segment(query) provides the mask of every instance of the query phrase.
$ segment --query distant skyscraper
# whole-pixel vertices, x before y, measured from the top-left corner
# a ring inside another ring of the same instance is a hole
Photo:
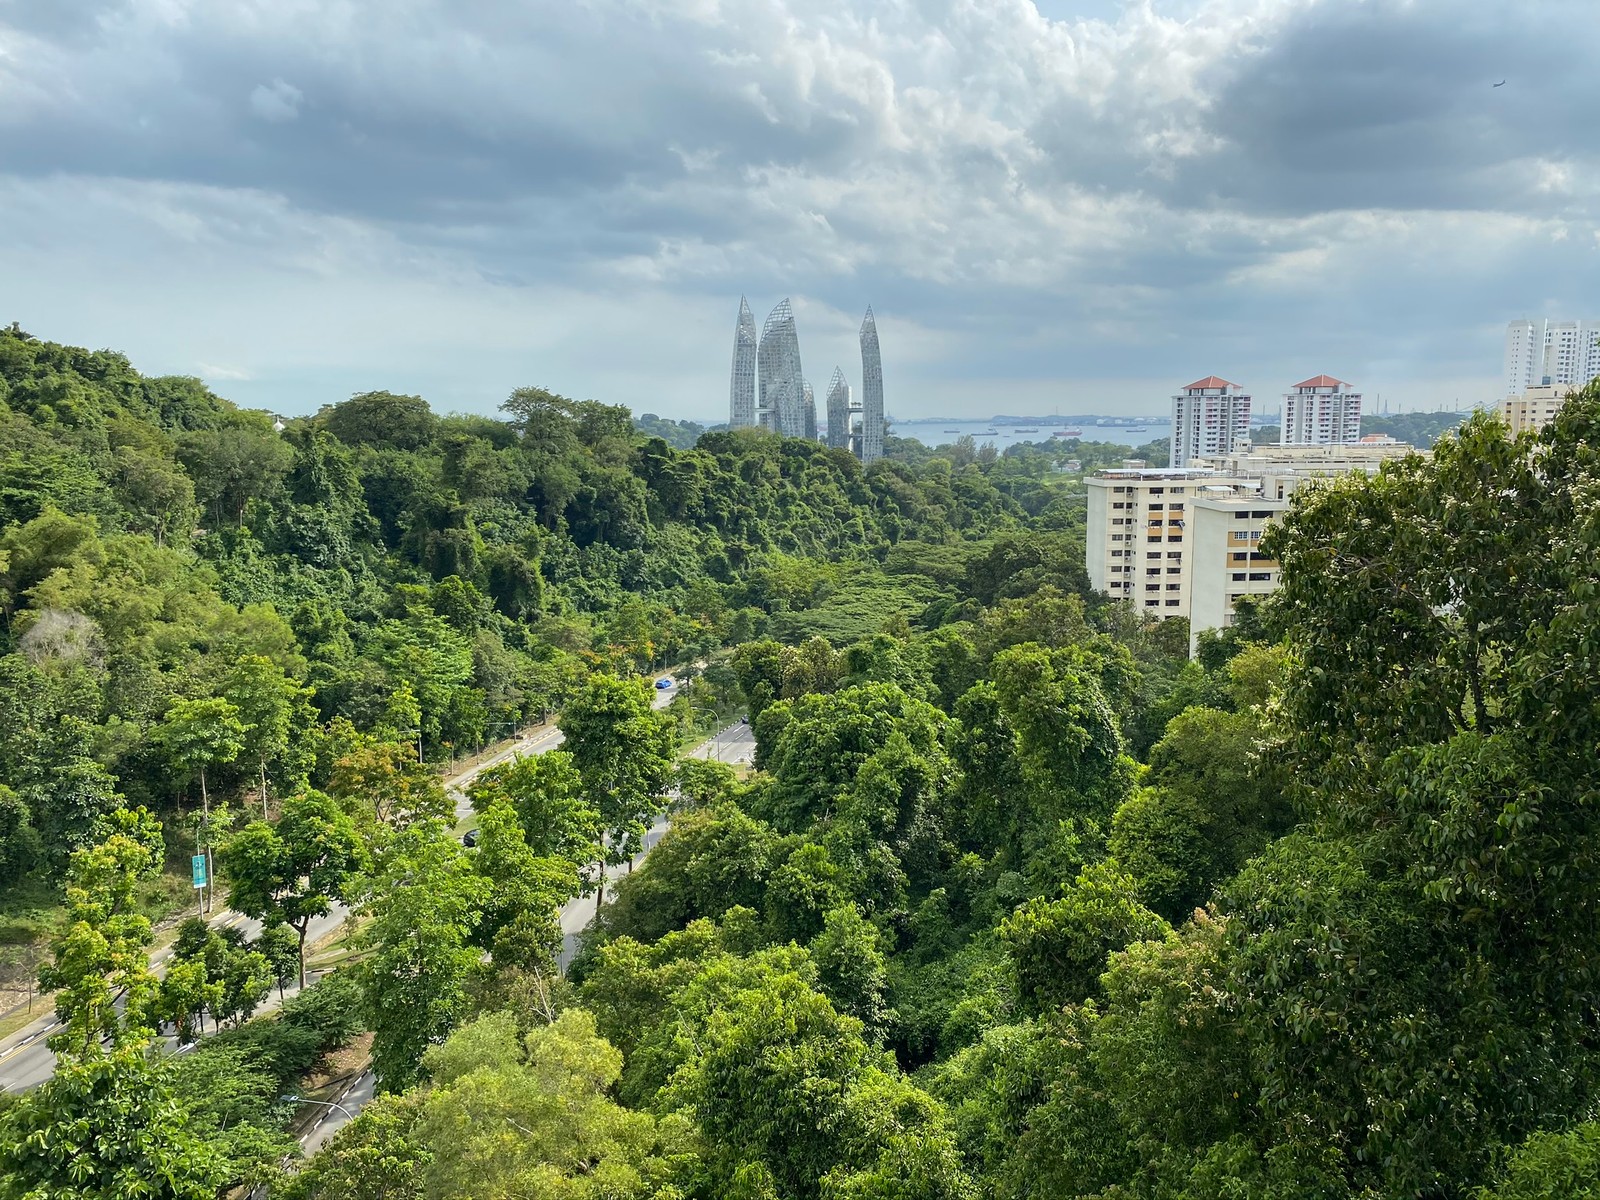
[[[836,367],[831,377],[826,398],[827,422],[827,445],[833,448],[851,449],[850,411],[851,407],[851,389],[840,368]]]
[[[803,437],[805,433],[803,378],[795,321],[787,298],[774,308],[764,324],[758,348],[759,376],[759,404],[763,426],[785,437]]]
[[[1600,375],[1600,321],[1555,321],[1546,319],[1537,322],[1525,320],[1511,322],[1507,329],[1505,365],[1507,395],[1519,395],[1532,387],[1549,386],[1579,388]]]
[[[757,337],[754,318],[746,300],[742,295],[739,309],[733,353],[730,389],[730,428],[752,427],[756,424],[756,397]]]
[[[1301,382],[1283,396],[1280,445],[1318,445],[1359,443],[1362,399],[1348,384],[1324,374]]]
[[[874,315],[869,305],[860,329],[860,340],[863,368],[862,427],[859,456],[863,464],[869,464],[883,457],[885,436],[884,402],[880,347]]]
[[[803,397],[802,406],[802,414],[804,421],[804,430],[803,435],[806,440],[816,441],[818,437],[818,426],[815,397],[811,384],[803,379],[802,384]]]
[[[1169,466],[1174,469],[1186,467],[1193,457],[1231,452],[1237,444],[1249,442],[1251,399],[1239,386],[1214,375],[1192,383],[1172,397],[1173,411]]]

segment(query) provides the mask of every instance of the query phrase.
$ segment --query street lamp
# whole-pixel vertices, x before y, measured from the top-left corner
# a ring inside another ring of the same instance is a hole
[[[720,749],[719,744],[721,729],[721,718],[714,708],[691,705],[691,711],[711,715],[713,719],[713,725],[714,733],[712,741],[713,747],[713,758],[720,761]]]
[[[320,1101],[293,1095],[285,1095],[280,1097],[281,1102],[317,1105],[332,1108],[344,1114],[347,1119],[353,1121],[356,1116],[341,1105],[333,1102]]]

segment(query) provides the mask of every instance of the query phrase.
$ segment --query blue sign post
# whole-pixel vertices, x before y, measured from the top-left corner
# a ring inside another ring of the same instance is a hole
[[[193,885],[196,889],[205,887],[207,881],[207,862],[205,854],[195,854],[192,858]]]

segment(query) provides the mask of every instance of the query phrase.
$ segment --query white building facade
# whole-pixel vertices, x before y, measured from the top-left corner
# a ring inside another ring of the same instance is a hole
[[[1516,396],[1538,386],[1581,387],[1600,376],[1600,321],[1556,321],[1545,319],[1512,321],[1507,328],[1505,362],[1505,395]]]
[[[1360,441],[1362,396],[1348,384],[1324,373],[1296,384],[1284,395],[1279,444],[1287,446],[1352,444]]]
[[[1184,469],[1195,457],[1232,451],[1240,444],[1248,444],[1250,436],[1251,397],[1239,386],[1214,375],[1190,384],[1172,397],[1172,428],[1169,463],[1172,469]]]

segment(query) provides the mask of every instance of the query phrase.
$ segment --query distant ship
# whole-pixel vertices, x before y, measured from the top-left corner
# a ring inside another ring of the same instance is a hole
[[[1054,436],[1066,438],[1082,438],[1082,429],[1066,429],[1055,432]]]
[[[998,436],[998,431],[993,428],[983,431],[983,436]]]
[[[946,429],[942,431],[947,434],[956,434],[960,433],[960,429]]]
[[[1018,433],[1036,433],[1040,431],[1036,428],[1019,428],[1015,431]]]

